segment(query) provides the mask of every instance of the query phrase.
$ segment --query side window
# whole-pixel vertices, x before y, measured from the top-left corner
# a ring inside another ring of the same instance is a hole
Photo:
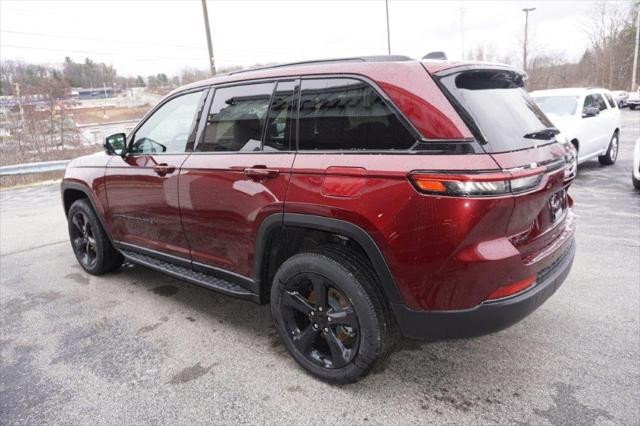
[[[129,152],[136,154],[171,153],[185,153],[188,144],[192,146],[195,139],[196,127],[196,114],[201,103],[204,92],[200,91],[179,96],[168,101],[152,114],[136,132]]]
[[[615,108],[616,106],[615,102],[613,98],[610,93],[604,93],[604,95],[608,103],[610,108]]]
[[[196,145],[196,151],[207,152],[217,151],[222,152],[251,151],[261,151],[262,132],[266,120],[266,116],[275,83],[261,83],[216,89],[207,119],[203,142]]]
[[[296,83],[293,81],[278,82],[276,91],[273,97],[268,116],[266,134],[263,149],[266,151],[279,151],[292,149],[291,144],[295,128],[294,114],[295,94]]]
[[[587,108],[594,107],[598,107],[597,101],[595,97],[595,95],[588,95],[585,97],[583,109],[583,114],[586,113]]]
[[[417,141],[398,119],[377,92],[365,82],[348,78],[334,78],[332,79],[310,79],[302,81],[299,114],[298,149],[303,150],[391,150],[396,149],[403,150],[409,148]]]
[[[607,109],[607,106],[603,97],[601,94],[597,94],[593,96],[596,98],[596,102],[597,102],[595,106],[597,106],[601,112]]]

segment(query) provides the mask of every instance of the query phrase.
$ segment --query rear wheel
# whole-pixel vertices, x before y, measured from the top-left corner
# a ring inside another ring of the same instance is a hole
[[[339,250],[326,248],[318,251],[298,254],[285,261],[275,275],[271,293],[271,309],[276,328],[293,358],[310,373],[326,381],[334,383],[348,383],[356,381],[365,375],[390,352],[393,340],[393,326],[391,317],[376,289],[377,280],[367,264],[358,260],[351,251],[346,251],[342,256]]]
[[[94,275],[100,275],[117,269],[123,262],[123,256],[112,246],[103,229],[92,207],[87,199],[81,199],[74,202],[69,210],[68,217],[68,227],[71,244],[75,255],[78,261],[85,271]]]
[[[619,147],[619,139],[618,132],[614,132],[610,142],[609,146],[605,155],[597,157],[601,165],[613,165],[617,158]]]
[[[640,190],[640,180],[638,179],[633,175],[632,176],[632,181],[634,188]]]

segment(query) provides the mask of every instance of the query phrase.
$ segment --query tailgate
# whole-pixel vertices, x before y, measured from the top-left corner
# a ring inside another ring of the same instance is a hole
[[[531,189],[518,193],[514,192],[514,208],[507,227],[507,233],[512,243],[520,252],[524,263],[530,265],[546,257],[552,259],[557,256],[548,256],[563,244],[568,222],[571,218],[569,211],[571,200],[567,193],[570,180],[564,175],[567,164],[567,146],[556,141],[557,130],[524,89],[525,73],[510,67],[480,64],[444,70],[435,74],[437,81],[485,151],[494,159],[501,169],[514,175],[540,176],[539,182]]]
[[[537,190],[516,196],[512,215],[510,219],[507,231],[511,241],[520,251],[525,264],[532,264],[549,254],[558,246],[562,244],[568,222],[573,220],[569,211],[571,200],[567,193],[569,184],[565,179],[565,159],[566,149],[562,144],[554,143],[540,147],[505,153],[490,154],[502,169],[511,169],[538,167],[543,166],[543,177]]]

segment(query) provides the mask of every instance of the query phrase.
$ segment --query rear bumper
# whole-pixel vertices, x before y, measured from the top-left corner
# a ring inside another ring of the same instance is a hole
[[[401,304],[393,304],[393,310],[403,335],[409,338],[430,340],[473,337],[498,331],[506,328],[520,321],[544,303],[563,283],[570,271],[575,254],[575,243],[572,237],[565,252],[551,267],[538,276],[537,283],[529,290],[509,298],[483,303],[471,309],[450,311],[415,311]]]

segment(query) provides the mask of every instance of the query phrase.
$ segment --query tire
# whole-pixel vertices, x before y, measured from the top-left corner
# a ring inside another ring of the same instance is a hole
[[[609,145],[606,154],[598,157],[600,164],[605,165],[613,165],[616,161],[618,155],[619,149],[619,136],[618,132],[614,132]]]
[[[640,180],[636,179],[636,178],[632,173],[632,182],[635,189],[640,190]]]
[[[389,355],[397,334],[397,328],[382,296],[377,279],[369,264],[353,252],[342,248],[322,247],[317,250],[294,255],[282,264],[275,275],[271,291],[271,310],[276,329],[292,357],[309,373],[327,382],[338,384],[352,383],[362,378]],[[323,292],[327,296],[318,298]]]
[[[636,105],[629,105],[629,107],[631,110],[635,110],[636,109]]]
[[[85,271],[93,275],[101,275],[105,273],[113,271],[120,267],[124,260],[123,256],[112,246],[98,219],[98,218],[91,205],[87,199],[81,199],[74,202],[70,208],[67,219],[70,242],[76,258]]]

